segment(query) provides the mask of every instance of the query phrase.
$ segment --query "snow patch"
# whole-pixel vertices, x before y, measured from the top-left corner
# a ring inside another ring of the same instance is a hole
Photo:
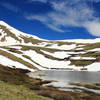
[[[94,48],[96,49],[89,50],[87,51],[95,52],[96,51],[100,52],[100,48]]]
[[[35,71],[33,69],[29,68],[26,66],[16,61],[14,61],[8,58],[1,55],[0,56],[0,64],[5,65],[3,66],[7,66],[13,68],[15,67],[16,68],[26,69],[31,71]],[[6,60],[6,64],[5,62]]]
[[[66,40],[62,40],[60,41],[67,42],[80,43],[84,44],[85,43],[99,43],[100,42],[100,38],[95,38],[97,39],[76,39]],[[59,40],[58,39],[58,41],[59,41]]]
[[[69,66],[70,62],[71,61],[61,61],[53,60],[46,58],[42,55],[37,53],[37,52],[30,50],[28,51],[26,51],[25,54],[26,55],[30,56],[34,61],[43,66],[49,68],[66,68],[68,64]]]
[[[85,66],[86,69],[87,67],[88,71],[100,71],[100,63],[94,62],[96,63],[90,64],[92,65]]]
[[[71,57],[72,60],[95,60],[97,58],[91,57]]]
[[[24,53],[23,51],[23,54],[19,54],[8,51],[2,48],[0,49],[4,51],[5,51],[13,55],[22,59],[23,59],[23,60],[28,62],[36,67],[41,70],[45,70],[46,69],[36,64],[30,60],[22,56]]]
[[[71,55],[66,54],[68,53],[63,51],[51,53],[43,50],[40,50],[44,53],[50,55],[54,57],[62,59],[70,56]]]

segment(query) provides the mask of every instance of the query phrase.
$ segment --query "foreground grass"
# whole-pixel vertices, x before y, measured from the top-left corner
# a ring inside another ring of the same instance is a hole
[[[20,85],[21,86],[17,85],[12,85],[8,83],[6,83],[2,81],[0,81],[0,100],[53,100],[45,97],[43,97],[38,95],[28,88],[24,87],[26,86]]]
[[[33,89],[40,87],[41,86],[38,84],[46,83],[41,81],[43,80],[38,79],[33,79],[28,77],[25,73],[29,72],[28,70],[14,69],[8,68],[10,67],[5,67],[1,65],[0,66],[0,100],[53,100],[46,97],[40,96],[33,91]]]
[[[48,86],[42,86],[42,84],[45,84],[50,82],[52,81],[44,81],[40,79],[35,79],[31,78],[25,74],[30,71],[26,70],[18,69],[14,69],[7,67],[3,67],[5,66],[0,65],[0,100],[100,100],[100,95],[98,94],[88,92],[84,91],[61,91],[56,88]],[[100,85],[100,84],[95,84],[98,86]]]

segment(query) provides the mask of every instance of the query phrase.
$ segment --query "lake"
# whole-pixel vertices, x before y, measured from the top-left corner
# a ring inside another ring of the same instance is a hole
[[[54,80],[58,82],[53,82],[47,85],[52,85],[59,88],[59,89],[64,90],[70,90],[74,87],[79,88],[79,87],[78,86],[74,86],[69,84],[70,82],[74,82],[89,83],[100,83],[100,72],[95,72],[81,71],[71,71],[57,70],[48,70],[44,71],[39,71],[32,73],[27,74],[32,77],[35,77],[40,78],[44,80]],[[88,89],[88,90],[96,92],[96,91],[99,92],[100,92],[100,90],[96,90]],[[85,89],[87,88],[81,87],[80,86],[80,89]]]

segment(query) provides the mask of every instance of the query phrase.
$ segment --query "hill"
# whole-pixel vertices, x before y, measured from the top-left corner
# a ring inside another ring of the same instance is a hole
[[[13,68],[18,68],[27,69],[31,71],[40,70],[58,69],[71,70],[80,71],[84,70],[91,71],[100,71],[100,38],[92,39],[83,39],[67,40],[63,40],[51,41],[42,39],[36,36],[31,35],[26,33],[21,32],[18,30],[12,27],[6,23],[2,21],[0,21],[0,64],[4,66],[7,66]]]

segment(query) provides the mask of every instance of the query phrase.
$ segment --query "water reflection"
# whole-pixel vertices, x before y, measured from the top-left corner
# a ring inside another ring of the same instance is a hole
[[[60,70],[62,71],[57,70],[59,71],[55,70],[51,70],[47,71],[41,71],[33,73],[28,74],[32,77],[36,76],[37,78],[38,74],[45,74],[45,76],[41,76],[42,79],[47,80],[55,80],[59,82],[53,82],[48,85],[52,85],[56,87],[65,88],[72,88],[73,86],[68,83],[72,82],[76,82],[87,83],[100,83],[100,72],[90,72],[82,71],[84,72],[74,71],[68,71]]]

